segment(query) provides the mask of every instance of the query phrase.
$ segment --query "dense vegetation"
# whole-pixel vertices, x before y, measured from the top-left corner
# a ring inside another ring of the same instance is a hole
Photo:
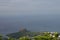
[[[23,30],[22,30],[18,32],[6,35],[6,37],[5,37],[2,35],[0,35],[0,40],[60,40],[60,36],[58,32],[32,32],[28,31],[25,29]]]

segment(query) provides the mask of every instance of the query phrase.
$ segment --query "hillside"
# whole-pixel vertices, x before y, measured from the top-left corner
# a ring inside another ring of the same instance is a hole
[[[28,36],[32,37],[37,35],[37,32],[33,32],[26,30],[28,29],[22,29],[24,30],[20,30],[20,31],[15,33],[7,34],[8,37],[17,38],[24,36]]]

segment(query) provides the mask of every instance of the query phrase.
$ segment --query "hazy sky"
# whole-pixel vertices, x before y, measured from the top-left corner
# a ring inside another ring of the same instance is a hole
[[[7,16],[11,15],[9,16],[13,15],[11,16],[22,15],[27,15],[31,14],[29,15],[42,14],[59,14],[60,12],[60,0],[0,0],[0,16]]]
[[[40,30],[40,27],[39,27],[42,24],[44,27],[45,25],[49,26],[49,29],[48,30],[51,30],[51,28],[53,29],[55,29],[54,31],[56,30],[57,27],[59,31],[59,26],[60,26],[60,0],[0,0],[0,18],[2,16],[2,17],[10,16],[6,19],[5,18],[3,19],[3,18],[0,19],[0,24],[4,25],[0,27],[0,30],[1,30],[1,27],[3,28],[2,30],[3,30],[2,33],[4,31],[5,32],[5,30],[4,30],[6,28],[8,29],[9,28],[9,30],[12,28],[12,29],[14,29],[14,27],[15,27],[16,30],[16,26],[15,26],[17,24],[18,25],[17,28],[21,27],[19,26],[21,24],[19,23],[20,21],[24,21],[22,22],[22,25],[29,25],[27,27],[30,26],[30,27],[29,27],[30,29],[32,28],[34,30],[35,29],[36,30],[36,26],[37,26],[37,29]],[[22,17],[21,19],[17,18],[16,19],[12,17],[11,19],[9,17],[14,16],[15,17],[15,16],[22,16],[23,15],[24,17]],[[9,22],[12,24],[10,29],[10,25]],[[14,25],[14,22],[18,22]],[[34,26],[31,27],[30,25],[34,25]],[[29,15],[25,17],[24,15]],[[36,15],[36,16],[31,16],[31,15]],[[36,26],[35,25],[34,23],[36,23],[37,24]],[[54,27],[55,25],[54,24],[56,24],[56,27]],[[53,25],[53,27],[50,27],[51,26]],[[38,17],[37,15],[39,15]],[[57,26],[57,24],[59,25]],[[39,25],[38,27],[37,25]],[[29,24],[32,23],[32,24]],[[43,15],[45,15],[43,16]],[[14,20],[16,20],[14,21]],[[25,22],[27,22],[25,23]],[[50,24],[52,24],[50,25]],[[14,31],[16,31],[14,30]],[[53,14],[53,15],[52,14]],[[29,16],[30,15],[30,16]],[[52,16],[51,16],[52,15]],[[28,16],[29,16],[29,17]],[[8,19],[9,18],[9,19]],[[14,25],[14,26],[13,25]],[[13,26],[13,27],[12,26]],[[8,27],[8,28],[7,28]],[[7,30],[8,31],[8,30]],[[10,31],[9,32],[10,32]]]

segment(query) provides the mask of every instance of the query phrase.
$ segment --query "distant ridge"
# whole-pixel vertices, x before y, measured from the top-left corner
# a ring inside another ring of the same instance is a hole
[[[13,33],[6,35],[9,37],[18,38],[23,36],[30,35],[29,33],[31,32],[24,28],[22,29],[20,29],[19,32]]]

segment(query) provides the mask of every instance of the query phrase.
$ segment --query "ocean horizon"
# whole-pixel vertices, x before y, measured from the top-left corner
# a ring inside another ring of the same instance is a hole
[[[50,16],[52,15],[48,16],[50,15],[46,15],[44,16],[24,16],[12,17],[0,17],[0,33],[5,34],[17,32],[22,28],[25,28],[31,31],[37,31],[35,32],[45,31],[56,32],[60,32],[60,21],[59,16],[52,16],[54,15]]]

